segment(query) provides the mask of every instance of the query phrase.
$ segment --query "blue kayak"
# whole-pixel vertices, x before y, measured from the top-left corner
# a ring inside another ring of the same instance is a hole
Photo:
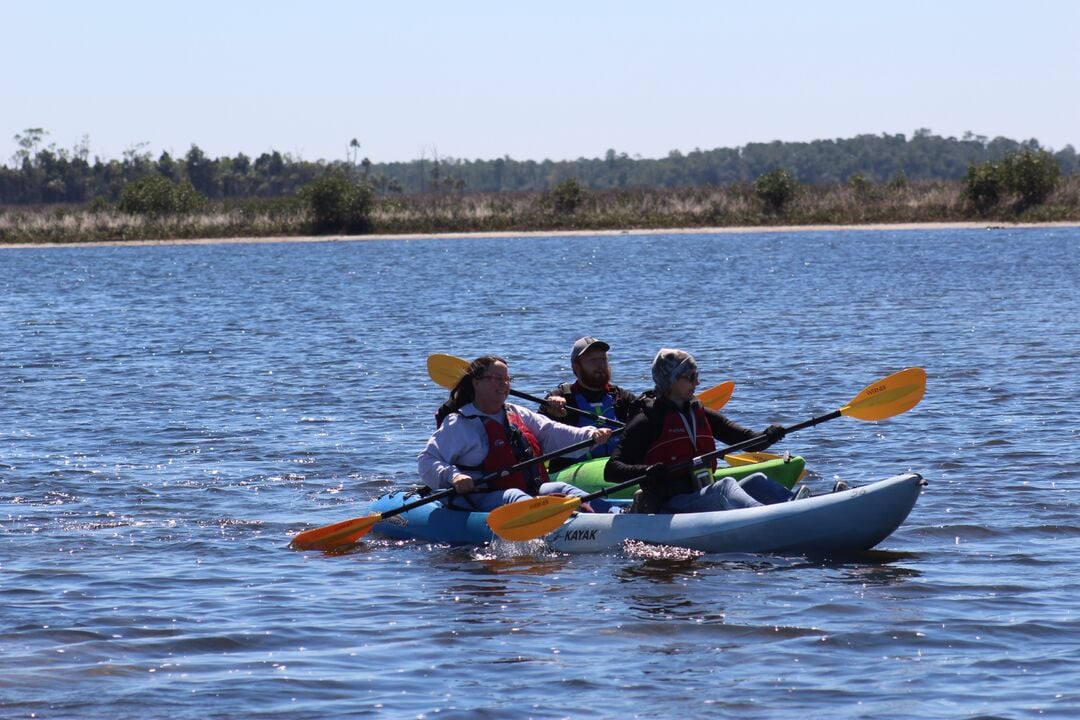
[[[717,553],[768,553],[801,554],[853,552],[870,549],[888,537],[904,522],[917,500],[926,481],[917,473],[906,473],[839,492],[758,507],[717,512],[676,514],[574,513],[563,525],[543,538],[548,546],[558,551],[570,553],[603,552],[618,549],[629,540]],[[401,540],[415,540],[451,544],[483,544],[497,539],[486,523],[487,514],[446,507],[435,501],[383,520],[372,526],[372,535]],[[382,513],[418,499],[415,494],[396,492],[378,498],[370,508],[372,513]]]

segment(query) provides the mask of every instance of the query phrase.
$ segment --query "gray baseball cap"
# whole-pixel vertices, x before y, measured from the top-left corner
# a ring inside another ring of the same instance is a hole
[[[606,343],[594,337],[587,336],[579,339],[574,343],[570,358],[571,366],[583,354],[592,348],[598,348],[606,353],[611,347]]]

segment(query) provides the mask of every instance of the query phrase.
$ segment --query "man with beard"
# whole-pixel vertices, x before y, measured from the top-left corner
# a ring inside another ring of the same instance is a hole
[[[566,424],[582,426],[618,427],[605,422],[604,418],[624,424],[641,409],[641,401],[632,393],[612,384],[607,352],[610,348],[608,344],[594,337],[587,336],[579,339],[574,343],[570,358],[571,366],[576,378],[573,383],[563,383],[548,395],[540,409],[541,413]],[[609,456],[620,439],[616,436],[606,443],[592,448],[588,455],[571,458],[557,458],[549,462],[549,471],[555,472],[588,458]],[[567,407],[576,408],[583,412],[570,412]]]

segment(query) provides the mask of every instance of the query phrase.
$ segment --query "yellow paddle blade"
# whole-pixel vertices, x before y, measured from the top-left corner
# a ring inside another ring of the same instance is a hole
[[[854,417],[861,420],[875,421],[885,419],[907,411],[919,403],[925,393],[926,373],[923,368],[907,368],[885,378],[870,384],[846,405],[838,410],[842,415]]]
[[[447,389],[453,389],[465,374],[470,364],[468,360],[441,353],[430,354],[427,361],[429,376],[438,384]]]
[[[734,467],[760,463],[783,458],[782,456],[772,453],[771,452],[744,452],[725,455],[724,458],[728,465]]]
[[[724,459],[730,467],[736,467],[783,459],[786,462],[790,461],[791,457],[789,453],[781,455],[763,451],[755,451],[753,452],[744,452],[724,455]],[[804,467],[799,475],[792,484],[800,482],[806,476],[807,471]]]
[[[465,374],[470,364],[467,360],[451,355],[440,353],[435,353],[428,356],[427,362],[429,377],[439,385],[447,389],[453,389]],[[704,406],[716,410],[721,408],[731,399],[735,386],[735,382],[729,380],[712,387],[698,394],[697,397]]]
[[[381,514],[376,514],[342,521],[334,524],[301,532],[294,536],[290,544],[293,549],[300,550],[331,550],[337,547],[353,543],[370,530],[372,526],[382,518]]]
[[[703,406],[710,408],[714,410],[718,410],[724,406],[731,397],[735,387],[735,382],[730,380],[719,384],[700,393],[697,397]]]
[[[512,541],[523,541],[538,538],[560,527],[581,504],[580,498],[551,495],[503,505],[490,512],[487,519],[489,527],[501,538]]]

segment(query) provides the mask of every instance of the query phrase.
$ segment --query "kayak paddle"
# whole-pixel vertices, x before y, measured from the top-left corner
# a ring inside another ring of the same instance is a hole
[[[467,360],[453,356],[436,353],[428,356],[428,366],[429,376],[438,384],[447,389],[453,389],[465,374],[470,364]],[[602,425],[610,425],[616,427],[621,427],[625,425],[620,421],[593,414],[576,407],[567,405],[565,409],[569,412],[595,420]],[[547,404],[545,400],[536,396],[511,388],[509,394],[541,404]]]
[[[429,355],[427,363],[429,375],[436,383],[447,389],[453,389],[465,373],[470,364],[467,360],[450,355],[439,353]],[[725,381],[698,394],[698,398],[705,406],[717,411],[726,404],[732,395],[735,385],[734,381]],[[600,417],[579,408],[567,405],[565,409],[574,413],[618,427],[624,425],[619,421]],[[517,397],[542,404],[546,403],[545,399],[511,388],[509,393]]]
[[[727,455],[723,458],[730,466],[735,467],[761,463],[769,461],[782,459],[786,462],[790,460],[790,455],[786,456],[764,451],[750,452],[734,453]]]
[[[433,493],[418,500],[384,512],[349,519],[329,525],[300,532],[292,538],[290,545],[295,550],[321,550],[326,551],[355,542],[364,535],[379,521],[456,494],[455,488],[447,488]],[[588,439],[564,448],[521,462],[503,470],[490,473],[476,480],[475,484],[479,486],[543,462],[592,445],[595,441]],[[614,434],[622,431],[614,430]]]
[[[728,380],[705,390],[697,394],[697,399],[701,402],[703,406],[714,410],[718,410],[724,406],[731,398],[735,385],[734,381]]]
[[[561,526],[582,503],[612,494],[641,482],[648,477],[642,475],[611,486],[582,497],[541,496],[532,500],[503,505],[490,512],[487,519],[489,526],[500,538],[513,541],[531,540],[547,534]],[[785,434],[795,432],[845,415],[866,421],[878,421],[903,413],[915,406],[922,398],[925,390],[926,374],[922,368],[908,368],[868,385],[848,403],[836,411],[785,428]],[[703,466],[712,457],[735,452],[758,443],[767,436],[760,435],[736,444],[701,455],[690,461],[672,466],[671,471]]]

